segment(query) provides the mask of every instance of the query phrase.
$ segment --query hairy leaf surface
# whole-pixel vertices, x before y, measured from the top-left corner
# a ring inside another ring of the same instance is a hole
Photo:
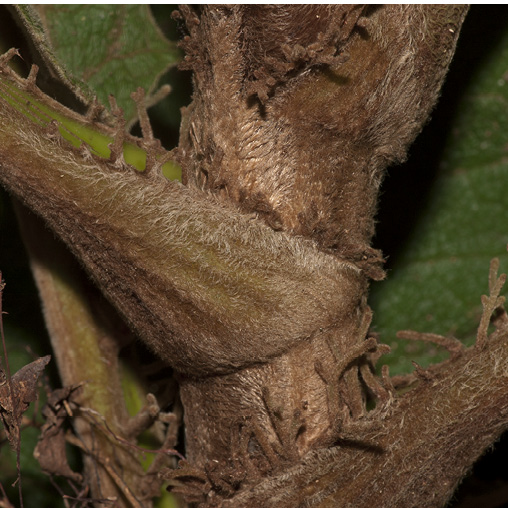
[[[433,122],[428,127],[417,147],[412,150],[413,158],[404,168],[391,168],[391,177],[397,179],[400,172],[419,171],[430,178],[435,171],[433,183],[414,180],[396,197],[390,194],[390,177],[386,184],[392,223],[389,229],[382,224],[380,235],[400,236],[406,216],[414,214],[415,202],[421,206],[418,216],[411,224],[407,240],[391,265],[387,280],[372,286],[371,303],[374,308],[374,324],[383,341],[391,345],[394,352],[384,360],[391,365],[393,374],[413,370],[411,359],[425,366],[447,356],[433,347],[395,339],[397,330],[408,329],[454,336],[470,344],[475,334],[482,308],[478,295],[486,292],[485,269],[492,257],[499,256],[502,272],[508,269],[507,245],[508,241],[508,118],[506,114],[508,103],[508,25],[490,15],[487,22],[465,25],[460,45]],[[393,250],[385,249],[385,255],[394,255]],[[444,147],[440,147],[440,136],[445,138]],[[447,122],[449,114],[454,115],[449,126]],[[472,62],[477,62],[476,68],[470,66]],[[385,237],[377,240],[388,243]],[[478,40],[485,41],[478,47]]]
[[[128,121],[135,117],[135,106],[129,94],[140,86],[152,94],[159,78],[168,68],[178,62],[180,55],[175,43],[168,41],[161,33],[152,17],[148,5],[67,5],[65,6],[46,6],[40,8],[41,15],[57,57],[72,74],[87,83],[96,92],[102,104],[108,104],[108,95],[112,93],[123,110]]]

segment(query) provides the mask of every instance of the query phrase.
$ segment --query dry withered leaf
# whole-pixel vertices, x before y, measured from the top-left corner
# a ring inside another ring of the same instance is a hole
[[[65,432],[64,425],[66,418],[72,416],[71,410],[77,406],[74,401],[79,385],[77,386],[69,386],[55,390],[49,395],[48,400],[42,411],[42,413],[46,420],[41,430],[38,443],[34,451],[34,456],[38,461],[43,471],[49,474],[53,474],[65,477],[78,482],[82,482],[82,476],[71,469],[68,463],[65,447]]]
[[[45,366],[49,363],[51,356],[47,355],[36,360],[23,367],[14,374],[11,380],[0,386],[0,416],[10,443],[13,448],[17,447],[19,443],[20,426],[23,413],[27,410],[30,403],[36,400],[37,396],[37,382]]]

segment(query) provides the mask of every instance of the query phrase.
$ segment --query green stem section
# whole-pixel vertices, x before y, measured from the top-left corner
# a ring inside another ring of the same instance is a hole
[[[261,222],[215,200],[206,194],[160,177],[156,172],[142,173],[119,169],[107,160],[77,151],[13,108],[5,101],[0,101],[0,119],[3,127],[0,133],[0,181],[46,221],[80,259],[101,289],[138,333],[159,355],[179,371],[197,375],[230,372],[247,365],[265,362],[314,335],[350,319],[366,289],[366,278],[354,264],[319,251],[312,242],[276,232]]]
[[[18,87],[4,79],[0,79],[0,97],[24,116],[36,124],[45,128],[55,121],[60,135],[75,148],[79,148],[85,143],[93,154],[105,159],[109,159],[111,155],[110,145],[114,142],[114,136],[101,130],[99,125],[91,123],[87,124],[83,123],[84,118],[76,119],[71,117],[73,113],[69,111],[65,114],[56,110],[55,108],[63,110],[62,106],[55,103],[51,106],[34,97],[34,90],[30,93]],[[125,162],[139,171],[145,171],[148,151],[129,141],[123,143],[123,155]],[[160,168],[167,179],[182,181],[181,168],[173,162],[165,162]],[[51,103],[48,97],[45,101]]]
[[[124,402],[118,362],[119,338],[110,316],[112,310],[99,293],[84,280],[82,271],[68,251],[51,234],[38,219],[16,201],[16,210],[24,241],[30,256],[32,270],[44,305],[44,313],[63,386],[83,385],[79,393],[79,409],[73,417],[74,429],[88,452],[84,454],[84,474],[95,498],[116,497],[120,507],[128,508],[134,506],[124,498],[122,488],[100,460],[106,460],[122,473],[123,480],[133,491],[140,484],[144,473],[139,454],[125,449],[112,438],[104,428],[103,418],[113,433],[125,439],[123,431],[129,419]],[[100,415],[97,424],[91,424],[87,410],[92,410],[94,415]],[[140,497],[140,493],[132,492],[133,497]]]
[[[100,324],[90,305],[93,301],[102,298],[83,279],[83,274],[76,262],[63,247],[45,228],[43,224],[23,207],[16,203],[16,211],[21,228],[24,242],[30,253],[32,269],[39,289],[44,299],[44,314],[58,363],[63,386],[71,386],[85,381],[82,390],[82,397],[85,404],[92,402],[91,406],[106,418],[117,429],[119,420],[123,420],[126,414],[122,399],[117,396],[122,391],[118,380],[117,359],[117,345],[105,323]]]

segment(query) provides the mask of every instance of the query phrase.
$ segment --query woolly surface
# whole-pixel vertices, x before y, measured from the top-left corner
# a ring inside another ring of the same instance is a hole
[[[185,11],[190,34],[183,44],[187,54],[185,65],[194,71],[195,90],[192,105],[187,110],[180,143],[184,173],[188,183],[210,190],[246,210],[255,212],[271,226],[312,238],[323,248],[329,248],[341,256],[370,265],[374,276],[379,258],[370,248],[379,185],[387,165],[404,159],[407,148],[421,129],[435,103],[454,48],[463,10],[454,7],[390,6],[363,9],[356,6],[294,6],[232,6],[203,8],[198,15]]]
[[[320,329],[334,326],[352,312],[364,290],[364,277],[354,265],[321,252],[310,242],[277,232],[206,194],[169,182],[157,175],[145,176],[130,169],[120,170],[106,161],[75,151],[32,124],[22,115],[6,106],[1,110],[3,154],[0,169],[0,177],[7,188],[46,220],[84,264],[98,285],[120,310],[126,319],[159,355],[180,371],[196,375],[226,372],[248,364],[260,363],[283,352]]]
[[[369,310],[365,307],[368,275],[379,277],[379,255],[370,249],[378,187],[387,164],[404,158],[406,148],[420,130],[436,100],[454,48],[464,9],[451,6],[391,6],[361,10],[355,7],[318,6],[304,12],[297,7],[210,6],[196,15],[184,9],[191,35],[184,43],[195,75],[195,100],[185,113],[178,155],[188,187],[165,181],[157,174],[140,175],[123,166],[120,158],[110,162],[64,147],[54,133],[36,127],[4,103],[0,109],[1,183],[44,218],[84,264],[96,282],[145,341],[180,373],[191,457],[207,472],[217,458],[231,462],[214,480],[212,493],[230,494],[234,483],[227,484],[236,442],[244,447],[244,468],[250,464],[256,486],[245,485],[225,506],[254,506],[343,505],[366,506],[381,495],[395,506],[436,506],[449,495],[465,469],[505,426],[506,339],[495,339],[493,350],[459,355],[445,370],[422,376],[420,386],[392,404],[382,406],[362,419],[364,400],[358,371],[368,374],[365,359]],[[257,417],[242,437],[236,423]],[[338,436],[340,446],[321,449]],[[240,478],[243,470],[233,470],[230,478]]]
[[[221,506],[247,507],[254,506],[262,500],[264,506],[274,506],[286,508],[297,506],[364,507],[371,506],[374,499],[379,507],[440,507],[445,505],[458,483],[475,461],[508,427],[508,392],[506,380],[508,373],[508,338],[506,323],[493,334],[482,351],[474,347],[435,369],[412,390],[368,415],[363,428],[356,428],[355,439],[344,439],[338,446],[311,452],[296,466],[239,493],[230,501],[223,502]]]

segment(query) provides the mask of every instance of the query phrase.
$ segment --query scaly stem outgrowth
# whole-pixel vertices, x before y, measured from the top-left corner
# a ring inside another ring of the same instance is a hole
[[[185,65],[194,71],[194,98],[184,114],[179,147],[168,156],[154,139],[139,90],[132,95],[141,111],[143,139],[137,141],[124,133],[121,111],[111,102],[117,128],[111,131],[93,121],[64,111],[35,88],[35,72],[24,82],[13,76],[2,60],[0,71],[0,182],[41,217],[67,243],[100,288],[147,344],[175,369],[180,385],[186,425],[186,458],[179,469],[162,473],[190,501],[219,506],[369,506],[374,498],[380,506],[441,506],[475,458],[507,428],[506,353],[506,319],[498,293],[503,280],[491,270],[490,296],[483,299],[484,309],[476,347],[463,351],[454,340],[428,334],[405,336],[434,341],[452,352],[448,362],[430,369],[416,368],[413,388],[398,398],[386,367],[378,379],[373,366],[385,350],[369,332],[371,313],[366,303],[369,278],[382,278],[381,255],[370,247],[378,189],[388,163],[402,160],[436,102],[466,10],[460,6],[409,6],[215,6],[180,10],[190,33],[184,40]],[[129,143],[144,151],[147,169],[143,174],[132,169],[125,148]],[[184,186],[161,177],[160,169],[172,157],[181,167]],[[87,140],[90,132],[107,134],[104,153]],[[79,149],[64,140],[71,129],[77,132]],[[367,392],[377,400],[377,408],[367,412]],[[487,335],[492,312],[497,331]]]

